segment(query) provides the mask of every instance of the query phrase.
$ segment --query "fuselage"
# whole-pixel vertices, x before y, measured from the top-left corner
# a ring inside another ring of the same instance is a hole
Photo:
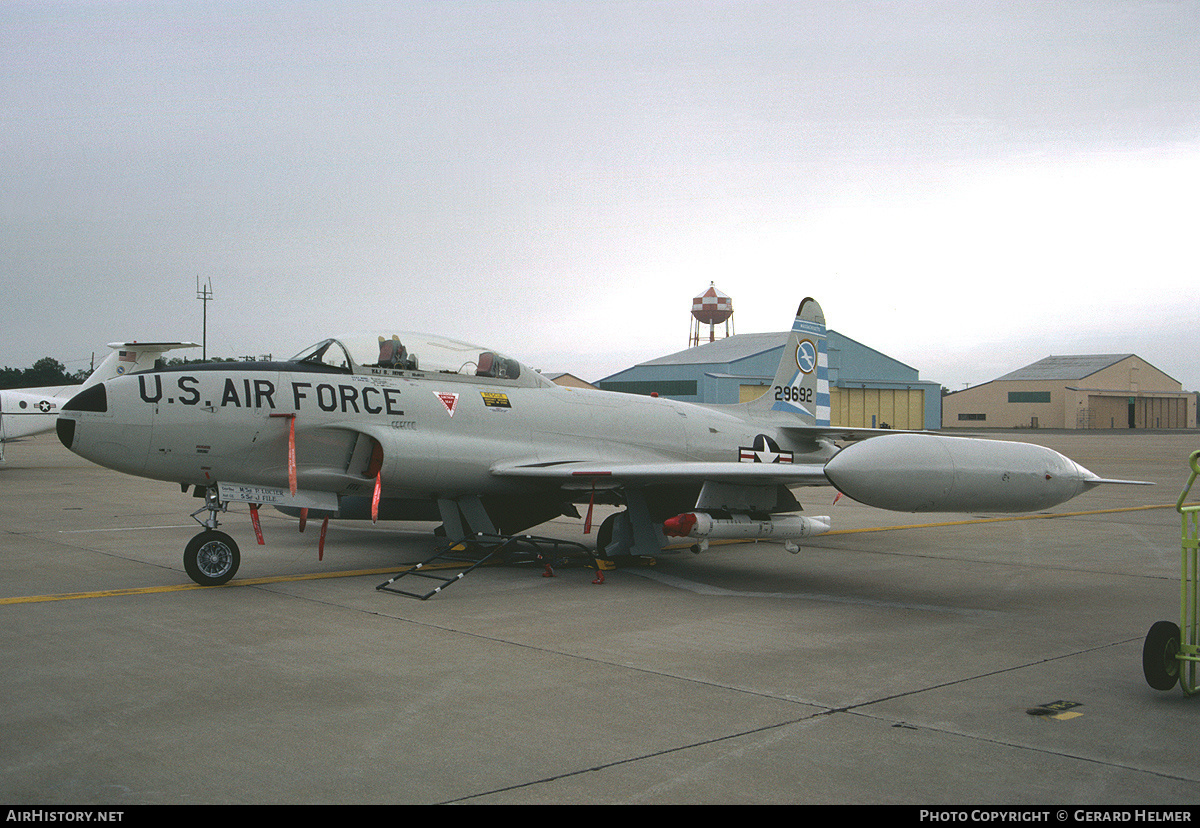
[[[504,462],[552,464],[575,461],[738,461],[767,435],[797,462],[824,463],[836,450],[822,442],[790,439],[785,432],[752,417],[744,406],[702,406],[667,399],[557,386],[529,371],[516,380],[449,373],[393,372],[348,373],[300,363],[194,365],[135,374],[108,380],[89,398],[71,402],[58,430],[66,446],[94,462],[130,474],[184,484],[207,486],[226,481],[277,487],[288,486],[290,443],[294,448],[299,488],[347,495],[369,490],[379,472],[385,497],[455,496],[463,493],[512,494],[535,487],[532,483],[495,476],[489,470]]]

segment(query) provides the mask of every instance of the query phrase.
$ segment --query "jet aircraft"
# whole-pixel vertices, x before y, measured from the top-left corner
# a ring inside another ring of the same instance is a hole
[[[407,333],[325,339],[286,361],[154,368],[93,383],[62,406],[56,432],[65,446],[91,461],[129,474],[172,482],[206,499],[192,516],[205,527],[184,550],[185,569],[195,582],[214,586],[232,579],[241,559],[235,540],[217,529],[217,514],[236,502],[249,503],[257,532],[257,508],[264,503],[306,517],[438,520],[447,538],[510,535],[587,505],[584,532],[589,532],[595,503],[624,506],[597,527],[597,557],[654,556],[670,544],[702,550],[714,539],[771,538],[798,552],[798,540],[830,530],[829,517],[805,517],[790,487],[830,485],[854,500],[885,509],[919,512],[1043,510],[1110,481],[1052,450],[1025,443],[831,426],[825,318],[816,300],[802,300],[773,382],[766,394],[754,402],[732,405],[701,405],[655,397],[557,386],[519,362],[492,350],[441,337]]]
[[[164,353],[175,348],[199,347],[194,343],[168,342],[115,342],[108,345],[113,351],[88,377],[82,385],[0,390],[0,460],[3,460],[3,443],[53,430],[62,405],[79,392],[101,382],[130,372],[152,368]]]

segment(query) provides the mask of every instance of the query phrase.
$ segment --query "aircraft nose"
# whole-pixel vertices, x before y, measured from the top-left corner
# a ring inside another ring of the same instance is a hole
[[[55,427],[59,438],[69,450],[101,466],[131,474],[143,474],[148,458],[156,406],[149,403],[138,379],[126,375],[82,389],[63,406]]]
[[[66,448],[73,449],[76,426],[76,420],[66,412],[82,411],[104,413],[108,410],[107,392],[103,382],[85,389],[74,396],[62,407],[60,416],[56,422],[56,432],[60,440]]]

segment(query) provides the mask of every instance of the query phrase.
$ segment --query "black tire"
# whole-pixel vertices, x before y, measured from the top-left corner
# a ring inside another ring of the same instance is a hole
[[[1170,621],[1159,621],[1152,625],[1146,637],[1143,649],[1143,670],[1147,682],[1152,688],[1162,691],[1170,691],[1179,679],[1180,666],[1177,656],[1180,646],[1180,628]]]
[[[198,584],[206,586],[214,586],[224,584],[234,577],[240,564],[240,553],[236,542],[225,533],[213,530],[207,530],[197,535],[188,543],[184,553],[184,568],[189,577]]]

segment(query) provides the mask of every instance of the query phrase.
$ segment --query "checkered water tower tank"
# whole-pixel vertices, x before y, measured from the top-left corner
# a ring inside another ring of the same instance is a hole
[[[733,309],[731,298],[717,289],[711,281],[709,288],[693,299],[691,313],[692,319],[689,340],[689,348],[698,345],[700,341],[700,326],[706,324],[709,328],[709,342],[716,341],[716,326],[723,323],[725,327],[725,336],[729,336],[732,322]]]
[[[694,318],[702,324],[715,325],[727,321],[733,312],[731,298],[717,289],[711,282],[709,288],[700,295],[694,298],[691,311]]]

